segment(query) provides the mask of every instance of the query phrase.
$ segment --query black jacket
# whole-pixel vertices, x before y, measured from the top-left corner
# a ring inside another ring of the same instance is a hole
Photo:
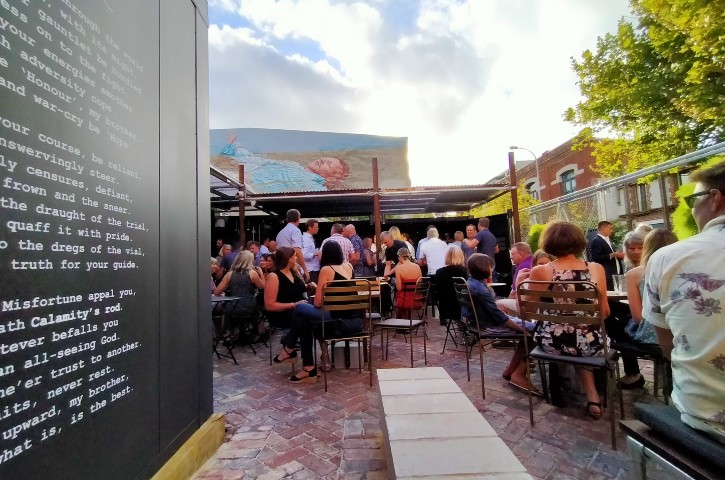
[[[591,241],[590,249],[591,253],[591,261],[601,264],[604,268],[608,285],[611,283],[612,275],[618,274],[617,266],[619,265],[619,274],[624,274],[624,269],[621,260],[615,257],[610,258],[610,254],[614,252],[614,251],[606,241],[598,235]]]

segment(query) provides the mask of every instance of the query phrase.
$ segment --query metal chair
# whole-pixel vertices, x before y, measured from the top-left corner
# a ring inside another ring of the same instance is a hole
[[[470,382],[470,359],[475,343],[479,346],[480,367],[482,394],[482,398],[485,399],[484,361],[483,354],[486,346],[498,341],[511,340],[519,340],[525,336],[519,332],[489,334],[480,330],[480,322],[473,298],[470,292],[466,279],[456,276],[453,280],[457,296],[462,311],[467,310],[472,318],[466,318],[462,317],[456,328],[463,334],[464,342],[463,342],[466,359],[466,363],[468,379]],[[467,341],[472,338],[474,341]]]
[[[604,321],[603,306],[600,302],[599,290],[594,283],[586,281],[534,281],[526,280],[517,286],[519,315],[522,320],[572,325],[591,325],[599,327],[603,345],[603,355],[592,357],[577,357],[548,353],[538,346],[529,352],[529,357],[538,362],[545,394],[548,398],[546,386],[545,369],[541,366],[542,362],[573,365],[574,367],[605,371],[607,380],[604,406],[609,409],[612,447],[616,451],[616,430],[613,400],[613,394],[619,382],[619,369],[617,352],[609,349]],[[530,389],[528,393],[529,399],[530,423],[534,427],[532,394]],[[622,393],[619,389],[619,400],[622,420],[624,418],[624,409]],[[527,360],[526,365],[527,378],[531,384],[530,366]],[[584,288],[576,290],[577,285]]]
[[[425,319],[427,312],[428,293],[430,288],[430,277],[423,277],[414,282],[401,282],[404,284],[398,286],[403,293],[403,304],[412,307],[408,310],[408,318],[392,318],[380,320],[373,323],[373,327],[380,330],[381,336],[381,347],[384,342],[384,356],[387,360],[389,345],[389,334],[391,330],[396,332],[400,331],[405,333],[410,334],[410,352],[411,368],[414,368],[413,339],[413,334],[417,335],[422,326],[423,333],[424,355],[424,364],[427,365],[427,346],[426,323]],[[414,319],[413,312],[418,312],[418,318]],[[386,334],[385,342],[383,341],[383,330]]]
[[[350,280],[337,280],[326,283],[323,288],[323,296],[321,309],[322,320],[318,339],[323,342],[323,347],[326,351],[329,343],[344,342],[357,341],[358,347],[358,370],[362,372],[362,363],[360,343],[364,341],[369,342],[368,365],[370,377],[370,386],[372,387],[373,378],[372,361],[372,341],[369,315],[371,307],[371,289],[369,280],[354,279]],[[335,322],[324,322],[325,312],[329,312],[333,319],[340,316],[344,312],[357,312],[354,318],[361,318],[363,322],[363,329],[359,332],[341,335],[336,331],[330,331],[330,324],[326,328],[326,324]],[[322,368],[326,393],[328,391],[327,370]]]

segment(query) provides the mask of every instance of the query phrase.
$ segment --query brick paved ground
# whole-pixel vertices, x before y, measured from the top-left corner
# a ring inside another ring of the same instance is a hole
[[[267,349],[262,346],[255,357],[248,348],[237,348],[238,367],[229,359],[214,360],[214,411],[226,413],[227,432],[225,442],[194,478],[199,479],[235,479],[248,478],[271,479],[386,479],[376,386],[368,387],[368,374],[337,367],[329,374],[330,392],[325,394],[321,377],[316,384],[293,385],[287,382],[291,367],[270,367]],[[501,379],[500,375],[511,354],[511,350],[490,349],[485,353],[486,399],[482,401],[476,354],[472,363],[472,382],[467,382],[464,356],[461,352],[449,349],[441,356],[444,330],[435,319],[429,325],[428,366],[443,366],[534,477],[542,479],[629,479],[630,464],[627,457],[624,435],[618,434],[619,451],[611,450],[607,412],[598,422],[586,416],[583,406],[557,408],[535,399],[535,428],[529,425],[527,396]],[[392,368],[409,366],[409,350],[401,336],[391,340],[389,361],[380,362],[379,335],[375,340],[374,367]],[[652,384],[648,382],[645,390],[625,392],[625,407],[630,416],[633,401],[655,402],[651,393]],[[419,338],[415,345],[416,366],[423,366],[422,342]],[[652,367],[648,362],[641,362],[646,378],[652,379]],[[280,344],[277,335],[273,347],[275,354]]]

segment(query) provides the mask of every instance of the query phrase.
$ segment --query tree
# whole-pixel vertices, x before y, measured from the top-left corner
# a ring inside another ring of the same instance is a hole
[[[565,120],[587,127],[580,136],[580,144],[592,144],[595,160],[594,170],[606,177],[613,177],[662,162],[698,148],[722,141],[725,134],[725,19],[725,0],[632,0],[631,5],[638,24],[622,19],[615,35],[610,33],[598,38],[596,51],[585,50],[579,60],[572,59],[572,66],[579,79],[579,87],[584,100],[565,112]],[[616,139],[590,143],[592,137],[603,132],[614,132]]]
[[[472,217],[482,217],[486,216],[506,213],[512,209],[512,200],[509,192],[494,199],[471,211]],[[529,227],[529,214],[527,208],[540,203],[530,195],[522,182],[517,189],[517,194],[520,224],[522,235],[525,235]]]

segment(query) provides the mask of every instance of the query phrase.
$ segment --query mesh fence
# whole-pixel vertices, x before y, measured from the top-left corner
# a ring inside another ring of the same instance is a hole
[[[603,219],[611,220],[615,212],[607,209],[607,196],[618,194],[618,189],[624,191],[622,201],[628,205],[626,213],[622,211],[616,213],[620,220],[625,216],[630,222],[646,209],[642,205],[650,202],[638,198],[634,189],[637,185],[652,182],[660,176],[666,177],[674,172],[691,169],[697,164],[715,156],[725,156],[725,142],[698,150],[651,167],[616,178],[603,181],[597,185],[521,210],[521,237],[526,239],[530,225],[547,223],[556,220],[568,221],[579,226],[585,231],[596,229],[597,223]],[[671,189],[662,182],[658,188],[659,192],[668,191],[665,195],[668,209],[672,208],[673,202]]]
[[[538,209],[533,208],[529,210],[529,225],[536,224],[545,224],[552,221],[559,220],[570,222],[579,226],[585,231],[596,227],[599,220],[597,193],[574,200],[544,205]],[[522,236],[528,235],[528,232],[522,232]]]

